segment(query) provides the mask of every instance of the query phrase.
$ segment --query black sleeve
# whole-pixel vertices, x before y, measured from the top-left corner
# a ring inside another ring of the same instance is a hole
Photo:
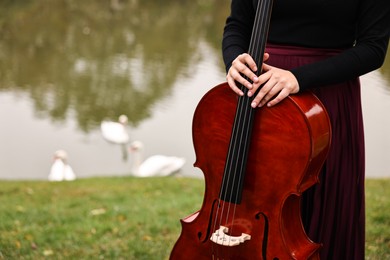
[[[356,40],[354,46],[333,57],[317,62],[292,69],[291,71],[296,77],[300,86],[300,90],[316,87],[344,81],[355,78],[378,68],[383,64],[389,42],[390,26],[390,6],[387,0],[363,0],[357,1],[360,5],[358,9],[357,16]],[[231,13],[226,22],[224,30],[222,46],[223,56],[226,67],[226,71],[230,68],[232,61],[239,55],[248,51],[255,13],[255,9],[251,0],[232,0],[231,7]]]
[[[232,61],[239,55],[248,51],[254,20],[255,15],[255,11],[251,0],[232,0],[231,5],[231,13],[227,20],[225,25],[222,43],[222,48],[223,56],[226,68],[226,72],[230,68]]]
[[[378,68],[383,64],[388,46],[390,30],[390,5],[388,0],[362,0],[359,11],[356,40],[355,46],[335,56],[325,60],[293,69],[292,72],[298,80],[301,90],[313,87],[318,87],[329,84],[345,81],[362,75]]]

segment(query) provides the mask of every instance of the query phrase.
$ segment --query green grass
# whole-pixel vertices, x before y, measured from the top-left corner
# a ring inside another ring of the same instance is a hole
[[[390,179],[368,179],[366,182],[366,259],[381,260],[390,259]]]
[[[199,209],[203,196],[204,184],[203,180],[188,178],[156,178],[140,179],[128,177],[129,178],[100,178],[82,179],[72,182],[51,183],[43,181],[0,181],[0,259],[163,259],[167,259],[171,249],[181,230],[179,219]],[[367,259],[390,259],[390,180],[367,180]]]

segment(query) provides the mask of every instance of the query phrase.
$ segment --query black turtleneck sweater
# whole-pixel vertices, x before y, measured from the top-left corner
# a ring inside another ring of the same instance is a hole
[[[390,26],[390,0],[274,0],[268,39],[268,43],[311,48],[342,49],[341,53],[325,60],[295,68],[291,72],[297,77],[301,90],[341,82],[352,79],[378,68],[383,64],[389,42]],[[227,69],[231,66],[231,62],[240,54],[248,51],[249,44],[258,0],[232,0],[231,7],[231,14],[227,19],[224,31],[222,47],[224,60]]]

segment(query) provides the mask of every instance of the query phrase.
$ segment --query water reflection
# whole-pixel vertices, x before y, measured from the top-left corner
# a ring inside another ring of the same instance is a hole
[[[122,148],[109,146],[100,135],[100,123],[104,120],[116,120],[120,114],[128,115],[131,139],[143,138],[149,154],[164,152],[186,157],[189,163],[183,172],[194,171],[191,164],[194,160],[191,136],[192,113],[200,97],[211,87],[224,80],[224,70],[220,53],[222,28],[231,1],[223,0],[166,0],[162,1],[120,0],[103,1],[83,0],[39,0],[35,1],[0,1],[0,118],[1,122],[0,135],[0,178],[45,178],[47,161],[40,158],[53,153],[59,141],[71,150],[70,159],[77,170],[85,175],[116,172],[120,173],[129,172],[130,166],[121,160]],[[388,57],[383,68],[375,72],[373,79],[368,78],[364,85],[375,85],[380,77],[379,89],[387,93],[382,95],[387,101],[390,94],[390,58]],[[368,119],[366,125],[368,132],[374,134],[378,123]],[[19,163],[20,153],[29,155],[24,161],[25,166]],[[365,101],[365,108],[371,109],[371,101],[371,97]],[[29,169],[40,173],[30,176]],[[367,138],[370,144],[378,143]]]
[[[130,1],[46,1],[42,0],[23,3],[9,1],[0,6],[1,27],[0,52],[0,69],[2,76],[0,82],[0,90],[22,91],[28,93],[34,104],[34,109],[42,116],[49,116],[54,120],[65,120],[70,110],[74,109],[79,127],[87,132],[95,127],[105,118],[115,119],[120,114],[127,114],[130,122],[134,127],[141,121],[150,116],[153,104],[171,93],[173,84],[180,75],[191,74],[192,64],[199,62],[199,40],[203,39],[218,47],[220,34],[212,33],[220,30],[217,13],[223,18],[227,9],[221,8],[226,1]]]

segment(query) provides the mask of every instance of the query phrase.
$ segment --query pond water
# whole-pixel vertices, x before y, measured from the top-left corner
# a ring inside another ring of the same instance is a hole
[[[102,138],[99,125],[104,119],[115,120],[123,113],[129,117],[128,131],[132,140],[141,140],[145,145],[145,157],[155,154],[175,155],[186,158],[186,163],[181,172],[185,175],[202,177],[201,171],[193,166],[195,155],[193,150],[191,129],[193,112],[205,92],[226,79],[220,53],[221,32],[225,17],[228,13],[230,1],[223,0],[195,1],[189,0],[139,1],[135,0],[115,1],[40,0],[23,2],[9,1],[0,3],[0,179],[47,179],[54,151],[64,149],[69,153],[69,162],[79,178],[95,176],[114,176],[129,175],[132,163],[131,156],[125,157],[120,146],[109,143]],[[384,113],[390,110],[390,62],[388,58],[383,68],[363,76],[363,103],[366,137],[367,177],[390,177],[390,166],[387,162],[390,154],[390,117]]]

